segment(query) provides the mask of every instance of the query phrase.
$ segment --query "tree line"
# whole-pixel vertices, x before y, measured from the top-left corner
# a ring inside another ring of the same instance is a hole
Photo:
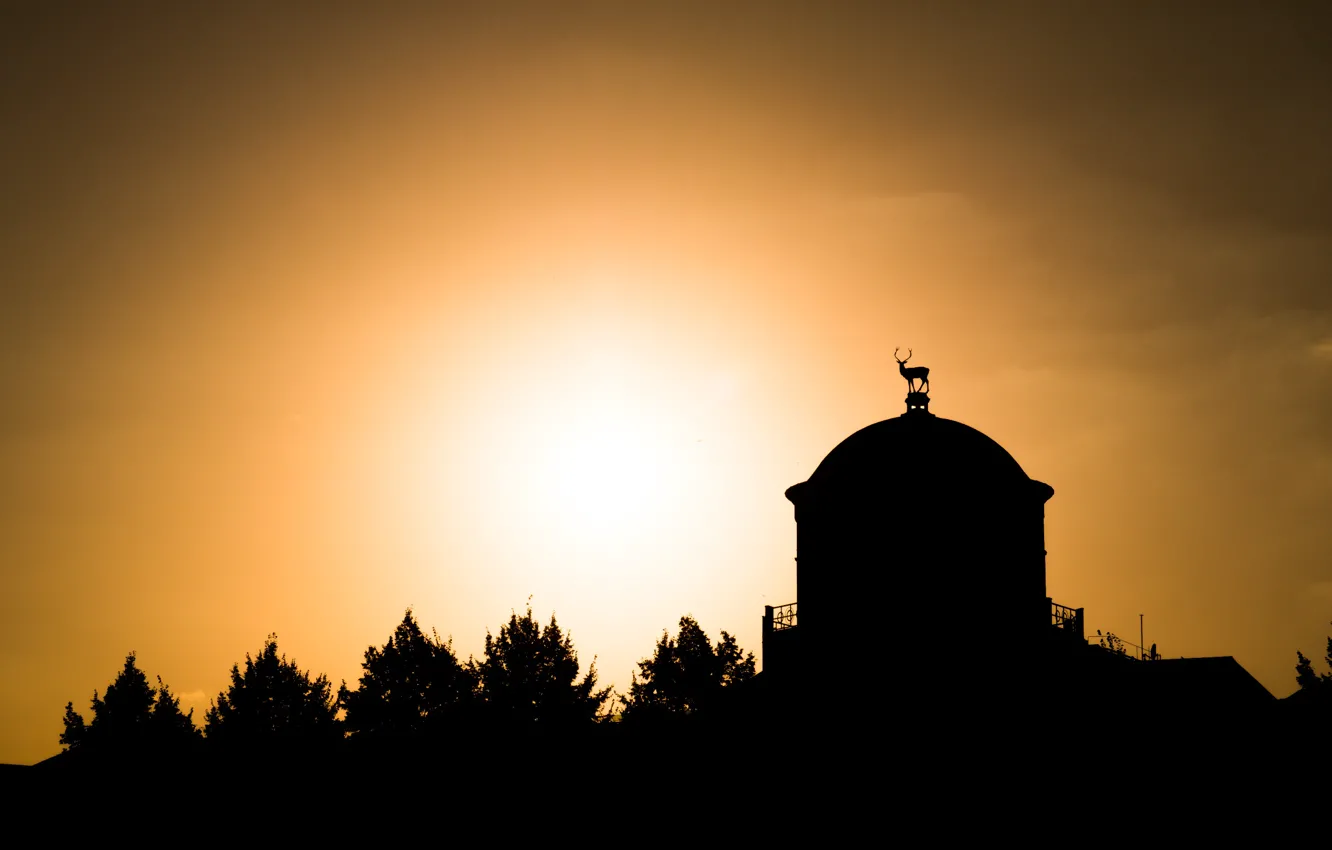
[[[1297,651],[1296,679],[1299,689],[1291,698],[1311,706],[1317,706],[1325,710],[1332,709],[1332,635],[1327,638],[1325,662],[1330,672],[1319,673],[1314,670],[1313,662],[1301,652]]]
[[[104,695],[93,691],[90,723],[68,702],[59,742],[70,751],[132,746],[187,747],[206,741],[250,745],[284,742],[324,742],[347,739],[418,739],[456,734],[460,728],[486,724],[546,730],[569,729],[612,720],[641,725],[717,713],[736,688],[756,676],[755,658],[724,630],[715,645],[691,615],[682,616],[676,636],[664,632],[650,657],[642,659],[625,696],[598,685],[595,661],[582,676],[571,637],[562,630],[553,614],[544,626],[536,621],[529,606],[523,616],[514,612],[496,636],[487,632],[482,659],[460,660],[451,645],[433,630],[427,636],[409,608],[385,644],[366,648],[357,688],[335,687],[323,673],[316,677],[279,652],[276,634],[269,634],[259,652],[232,666],[229,685],[211,702],[200,727],[160,678],[153,688],[132,651]]]

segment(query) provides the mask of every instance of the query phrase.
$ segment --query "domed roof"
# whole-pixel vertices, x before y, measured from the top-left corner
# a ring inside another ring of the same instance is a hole
[[[895,481],[922,483],[927,481],[944,486],[986,490],[1028,488],[1034,483],[1010,454],[990,437],[967,425],[920,411],[913,411],[868,426],[847,437],[824,458],[804,486],[823,491],[860,488]]]

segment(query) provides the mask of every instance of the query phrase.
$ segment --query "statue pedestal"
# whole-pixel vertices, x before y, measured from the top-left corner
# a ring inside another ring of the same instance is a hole
[[[919,413],[928,414],[928,408],[929,398],[927,394],[922,392],[910,392],[905,399],[908,414]]]

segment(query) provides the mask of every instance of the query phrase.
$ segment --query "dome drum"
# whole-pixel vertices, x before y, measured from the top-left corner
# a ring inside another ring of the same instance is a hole
[[[956,652],[977,641],[977,633],[999,634],[1018,641],[1049,623],[1045,589],[1044,508],[1054,489],[1027,476],[1013,457],[989,437],[963,424],[916,410],[857,431],[832,450],[809,478],[785,491],[795,510],[797,525],[797,586],[806,651],[816,656],[834,657],[836,641],[844,636],[870,641],[869,645],[908,645],[927,633],[939,649]],[[883,613],[876,617],[859,616],[866,603]]]

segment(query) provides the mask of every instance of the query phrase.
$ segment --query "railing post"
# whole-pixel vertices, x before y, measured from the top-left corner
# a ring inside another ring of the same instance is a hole
[[[774,630],[774,608],[770,605],[765,605],[762,623],[761,640],[761,660],[762,669],[767,670],[771,669],[770,640]]]
[[[1085,643],[1085,631],[1084,608],[1078,607],[1075,611],[1075,627],[1079,642]]]

